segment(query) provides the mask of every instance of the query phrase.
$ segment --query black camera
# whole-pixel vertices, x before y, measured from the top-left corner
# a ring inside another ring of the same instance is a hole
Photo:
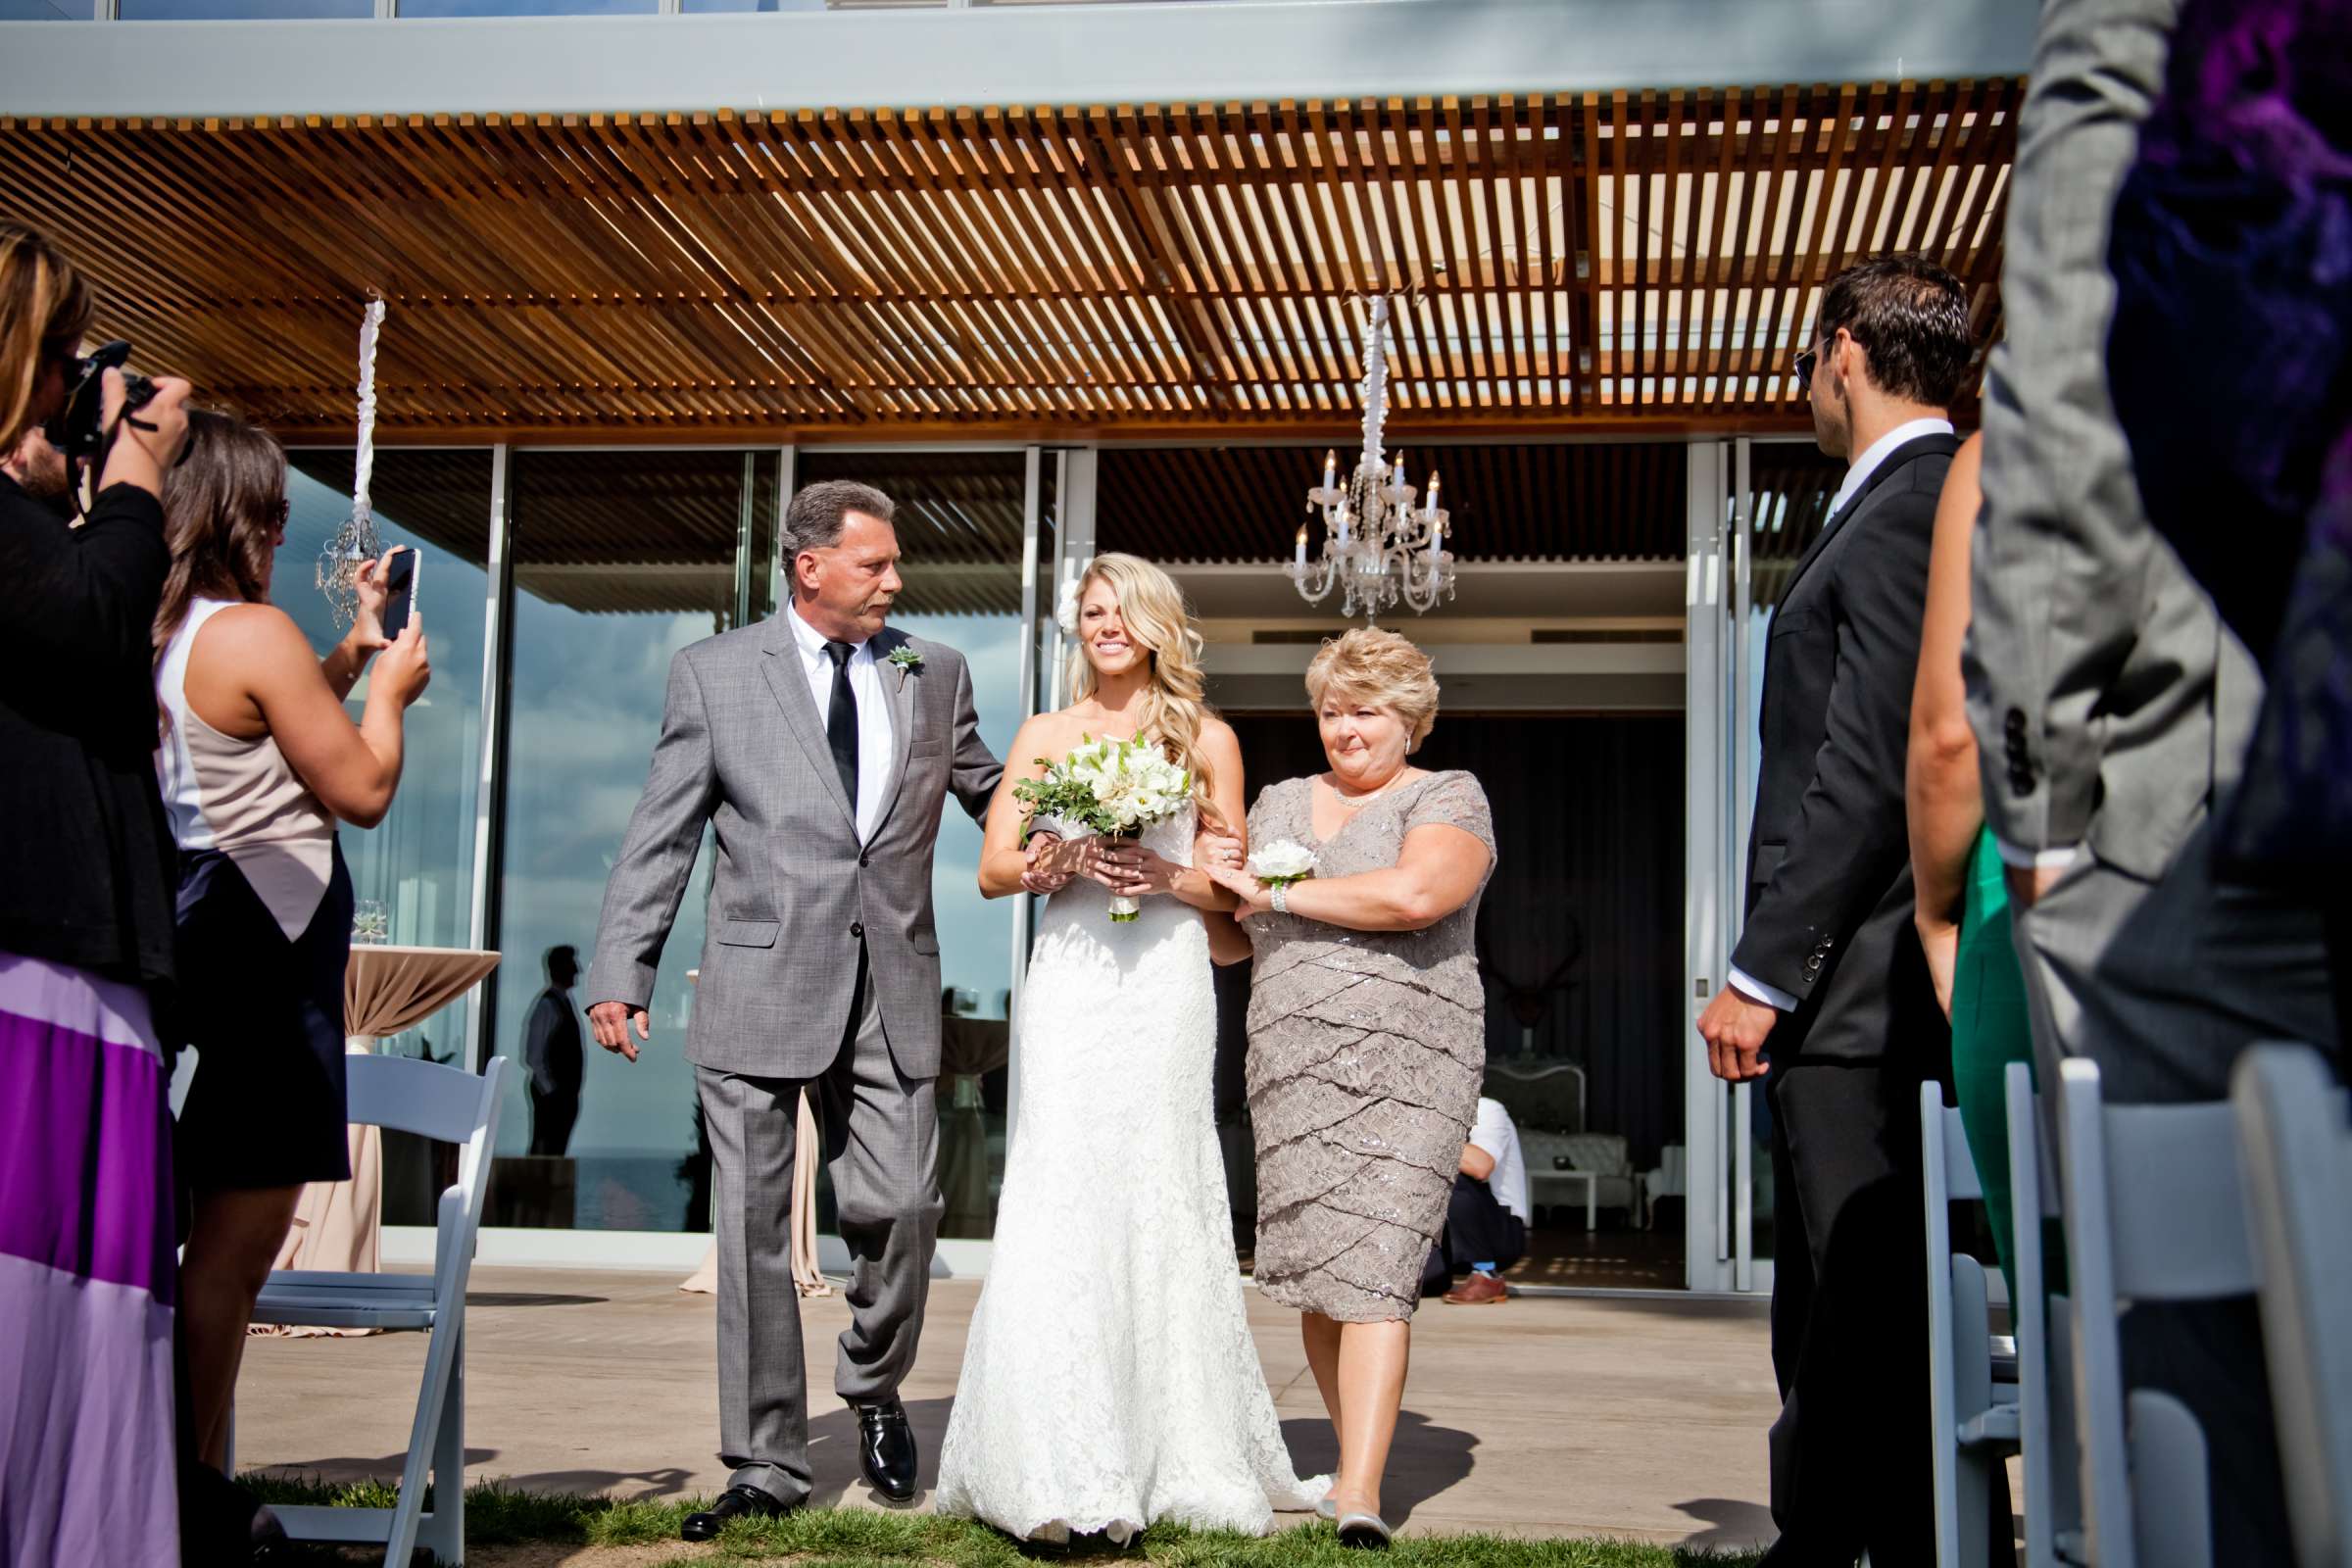
[[[72,462],[95,461],[102,456],[113,433],[103,428],[103,374],[109,368],[122,369],[131,354],[131,344],[118,339],[104,345],[86,357],[66,362],[72,388],[66,408],[47,426],[48,439]],[[123,370],[124,400],[122,412],[126,416],[149,403],[157,393],[154,383],[145,376]]]

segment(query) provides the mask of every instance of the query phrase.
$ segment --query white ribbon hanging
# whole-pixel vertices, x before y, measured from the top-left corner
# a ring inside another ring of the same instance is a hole
[[[376,409],[375,361],[380,327],[386,313],[386,305],[379,297],[369,302],[364,315],[360,343],[360,377],[358,389],[358,421],[352,518],[357,535],[372,539],[370,492]]]
[[[375,363],[380,327],[386,313],[385,303],[377,297],[365,308],[360,340],[360,369],[353,503],[350,514],[326,544],[318,565],[315,581],[328,602],[339,625],[349,626],[357,613],[356,574],[362,564],[377,558],[381,547],[373,526],[370,497],[376,407]]]

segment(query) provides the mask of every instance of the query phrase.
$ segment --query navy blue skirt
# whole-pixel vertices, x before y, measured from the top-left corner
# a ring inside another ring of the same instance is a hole
[[[177,905],[178,975],[177,1034],[200,1054],[176,1129],[175,1161],[183,1184],[194,1191],[274,1187],[349,1179],[343,997],[354,908],[353,886],[337,842],[328,885],[302,935],[291,942],[231,858],[218,851],[182,852]]]

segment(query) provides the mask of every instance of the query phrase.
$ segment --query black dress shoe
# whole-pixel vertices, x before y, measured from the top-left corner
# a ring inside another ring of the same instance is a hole
[[[208,1465],[192,1460],[181,1463],[179,1475],[182,1562],[192,1568],[217,1568],[220,1563],[265,1563],[285,1560],[289,1546],[284,1527],[272,1510],[261,1502],[249,1487],[232,1481]]]
[[[886,1500],[901,1504],[911,1502],[916,1493],[918,1454],[904,1404],[895,1398],[876,1404],[858,1406],[860,1465],[865,1479]]]
[[[706,1542],[716,1538],[730,1520],[740,1517],[773,1517],[789,1512],[789,1507],[767,1494],[749,1486],[733,1486],[721,1494],[709,1509],[691,1514],[684,1521],[681,1532],[682,1539],[689,1542]]]

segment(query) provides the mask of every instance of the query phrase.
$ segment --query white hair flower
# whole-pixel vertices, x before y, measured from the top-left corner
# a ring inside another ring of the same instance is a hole
[[[1062,585],[1057,603],[1055,620],[1064,635],[1076,635],[1081,591],[1092,559],[1076,566]]]

